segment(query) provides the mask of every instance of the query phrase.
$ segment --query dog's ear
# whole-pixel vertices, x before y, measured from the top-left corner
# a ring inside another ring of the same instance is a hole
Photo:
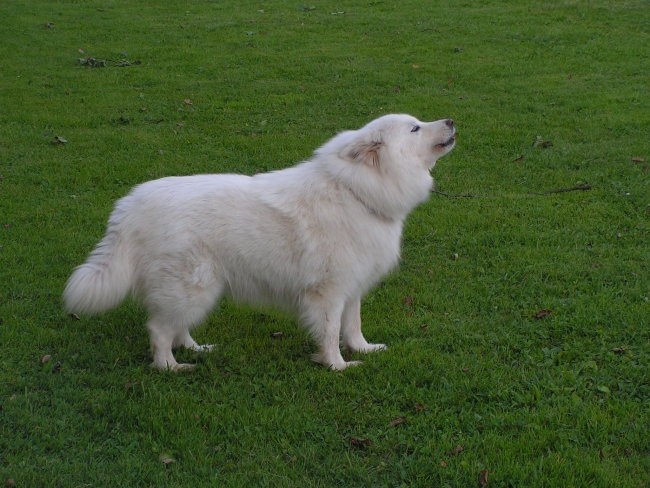
[[[374,168],[379,167],[379,151],[384,144],[379,133],[374,133],[353,139],[342,151],[341,156],[345,159],[357,163],[362,163]]]

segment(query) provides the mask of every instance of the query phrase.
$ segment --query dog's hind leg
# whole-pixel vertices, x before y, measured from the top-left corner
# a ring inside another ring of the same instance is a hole
[[[208,344],[200,345],[192,338],[188,329],[186,329],[176,334],[172,347],[175,348],[183,347],[197,352],[209,352],[214,348],[214,344]]]
[[[361,328],[360,305],[360,298],[356,297],[348,300],[344,308],[341,320],[341,335],[343,347],[352,352],[356,352],[367,353],[386,349],[386,344],[371,344],[367,342],[362,333]]]
[[[183,328],[179,330],[178,327],[159,318],[150,320],[147,324],[150,334],[153,359],[152,366],[158,369],[177,371],[191,369],[195,366],[190,364],[177,363],[171,350],[182,347],[199,352],[208,352],[212,350],[215,345],[200,345],[190,335],[189,328]]]
[[[177,363],[171,349],[182,347],[201,352],[206,352],[212,349],[213,345],[200,345],[190,336],[190,330],[203,320],[223,291],[223,285],[213,276],[203,273],[203,280],[196,279],[196,274],[201,270],[197,268],[197,272],[191,276],[191,280],[181,278],[168,274],[162,276],[158,283],[159,289],[154,293],[150,293],[145,300],[145,304],[150,313],[150,319],[147,325],[150,332],[151,347],[153,358],[153,366],[163,370],[167,369],[175,371],[190,369],[195,365]]]
[[[191,364],[178,363],[175,358],[172,351],[174,340],[178,332],[175,326],[159,318],[151,318],[147,324],[150,334],[151,351],[153,356],[153,361],[152,366],[160,370],[180,371],[192,369],[195,366]]]

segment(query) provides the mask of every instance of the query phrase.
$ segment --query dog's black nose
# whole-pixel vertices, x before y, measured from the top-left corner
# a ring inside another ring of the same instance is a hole
[[[454,127],[454,123],[453,119],[447,119],[446,118],[445,123],[447,126],[447,127],[452,128]]]

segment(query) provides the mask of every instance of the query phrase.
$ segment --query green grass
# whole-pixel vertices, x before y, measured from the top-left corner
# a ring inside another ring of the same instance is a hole
[[[650,484],[649,182],[650,152],[649,41],[650,9],[645,1],[366,2],[40,1],[3,2],[0,31],[0,482],[12,478],[18,486],[395,486],[452,487],[479,486],[479,473],[489,470],[489,487],[644,487]],[[474,198],[452,198],[436,194],[410,217],[405,230],[402,266],[367,297],[362,310],[367,338],[389,344],[389,349],[338,375],[309,363],[314,346],[292,317],[224,303],[197,333],[199,341],[219,344],[216,352],[203,356],[181,352],[181,357],[200,364],[191,375],[162,374],[151,370],[143,311],[131,302],[101,317],[75,321],[62,312],[60,296],[65,280],[101,237],[113,202],[137,183],[164,175],[235,171],[250,174],[294,164],[335,133],[389,112],[407,112],[427,120],[453,116],[460,130],[457,148],[434,170],[440,192]],[[141,62],[130,67],[83,68],[77,59],[90,57]],[[532,195],[586,183],[592,190]],[[553,145],[533,147],[538,136]],[[535,315],[546,308],[551,314],[538,320]]]

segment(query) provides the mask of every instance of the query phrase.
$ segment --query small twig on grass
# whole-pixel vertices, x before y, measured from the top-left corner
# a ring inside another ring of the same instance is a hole
[[[570,192],[575,191],[584,191],[591,190],[592,186],[588,184],[579,184],[581,185],[576,185],[572,187],[566,188],[561,188],[549,190],[545,192],[539,193],[532,192],[531,195],[548,195],[558,193]]]
[[[124,59],[117,60],[96,58],[92,57],[80,58],[78,61],[80,65],[92,68],[115,67],[125,67],[137,65],[141,64],[141,60],[128,61],[130,60]]]
[[[588,184],[580,184],[572,187],[552,189],[544,192],[531,192],[525,193],[522,195],[535,196],[547,196],[553,194],[577,191],[584,191],[591,190],[592,186]],[[468,193],[464,194],[452,194],[440,191],[434,189],[430,192],[449,198],[486,198],[500,196],[498,195],[477,195]]]
[[[443,196],[450,198],[476,198],[477,196],[478,195],[470,194],[452,194],[439,191],[434,189],[435,190],[431,190],[431,192]]]

